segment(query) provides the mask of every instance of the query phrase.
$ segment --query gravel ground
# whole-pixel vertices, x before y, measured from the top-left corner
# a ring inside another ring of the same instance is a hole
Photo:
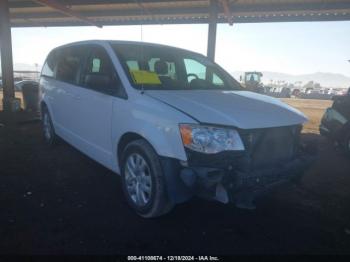
[[[275,189],[257,200],[258,208],[254,211],[246,211],[218,203],[195,199],[178,206],[169,214],[161,218],[146,220],[138,217],[129,209],[123,196],[119,177],[63,142],[54,149],[48,149],[43,142],[38,121],[19,124],[10,124],[0,125],[0,254],[176,254],[335,254],[350,253],[350,161],[325,140],[316,134],[304,134],[303,139],[316,141],[320,147],[320,154],[318,159],[304,177],[300,184],[287,184]],[[0,112],[0,123],[4,123],[3,118]]]

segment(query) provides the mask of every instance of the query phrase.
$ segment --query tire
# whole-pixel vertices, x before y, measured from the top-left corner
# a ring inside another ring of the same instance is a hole
[[[152,147],[147,141],[141,139],[130,142],[125,148],[122,155],[121,164],[121,169],[122,185],[125,196],[128,203],[137,214],[145,218],[152,218],[157,217],[169,212],[173,207],[168,198],[165,184],[164,173],[158,155]]]
[[[344,150],[348,157],[350,157],[350,134],[345,137],[343,146]]]
[[[58,138],[55,132],[54,127],[52,123],[51,117],[48,110],[46,106],[43,106],[42,109],[42,122],[43,136],[46,144],[51,147],[57,144]]]

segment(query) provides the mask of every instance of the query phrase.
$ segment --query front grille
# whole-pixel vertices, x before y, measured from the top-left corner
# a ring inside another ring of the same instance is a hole
[[[252,161],[252,168],[258,168],[266,166],[277,165],[282,164],[293,159],[297,151],[297,147],[300,134],[301,128],[298,124],[298,126],[294,126],[271,128],[250,130],[246,130],[241,133],[242,138],[248,153]]]

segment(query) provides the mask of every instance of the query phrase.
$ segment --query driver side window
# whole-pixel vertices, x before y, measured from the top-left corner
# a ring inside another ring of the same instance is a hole
[[[184,62],[187,76],[187,80],[189,83],[195,78],[197,78],[205,80],[206,76],[206,67],[202,64],[192,59],[184,59]]]
[[[101,47],[94,46],[94,47],[90,49],[91,51],[87,59],[86,65],[84,69],[84,73],[82,77],[82,82],[85,87],[89,88],[98,92],[104,93],[112,95],[117,95],[121,88],[121,83],[119,79],[111,61],[108,55],[105,50]]]
[[[222,86],[224,85],[224,81],[216,74],[211,71],[208,67],[201,63],[195,60],[191,59],[184,59],[185,68],[186,70],[188,84],[189,82],[190,84],[193,79],[199,79],[204,80],[216,86]]]

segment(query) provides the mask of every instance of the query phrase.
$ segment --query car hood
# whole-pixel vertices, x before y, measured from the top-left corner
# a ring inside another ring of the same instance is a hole
[[[282,102],[278,99],[256,93],[245,91],[202,90],[149,90],[144,93],[171,106],[188,115],[202,123],[216,124],[221,125],[234,126],[243,129],[263,128],[294,125],[304,123],[308,120],[306,116],[296,109]]]

